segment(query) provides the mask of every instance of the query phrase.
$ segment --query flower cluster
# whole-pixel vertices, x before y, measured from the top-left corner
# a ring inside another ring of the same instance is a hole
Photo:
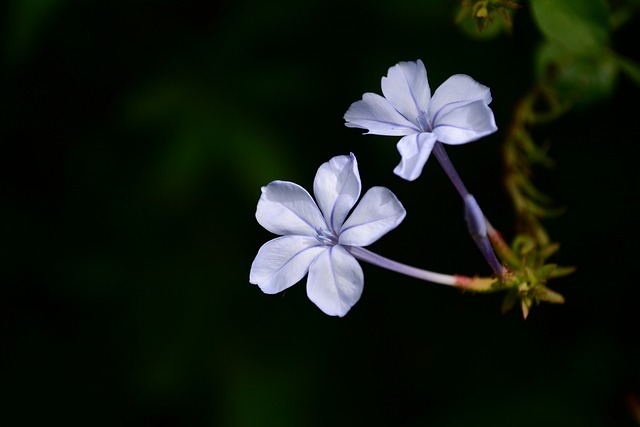
[[[364,277],[358,259],[407,275],[442,284],[472,288],[488,287],[493,280],[444,275],[404,265],[372,253],[365,248],[399,225],[407,213],[393,192],[384,187],[374,187],[368,190],[360,201],[361,183],[355,155],[333,157],[318,168],[313,187],[315,201],[307,191],[298,185],[287,181],[275,181],[263,187],[255,217],[265,229],[280,236],[262,245],[250,269],[250,282],[259,286],[264,293],[273,294],[288,288],[307,275],[307,295],[327,315],[344,316],[359,299],[363,291]],[[382,78],[382,96],[365,92],[362,99],[352,104],[345,114],[346,126],[369,130],[369,134],[403,136],[396,145],[402,159],[393,172],[409,181],[417,179],[432,151],[433,151],[465,201],[467,222],[472,236],[498,276],[503,274],[502,267],[497,262],[488,242],[486,220],[473,196],[468,193],[449,161],[441,144],[458,145],[476,140],[497,131],[493,114],[488,105],[491,101],[490,89],[465,75],[454,75],[447,80],[431,95],[425,65],[419,60],[415,62],[402,62],[390,68],[386,77]]]

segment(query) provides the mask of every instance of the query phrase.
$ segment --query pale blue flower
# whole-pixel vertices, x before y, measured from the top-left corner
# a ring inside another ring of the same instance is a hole
[[[355,205],[360,195],[361,183],[355,155],[349,156],[336,156],[319,168],[314,181],[314,192],[317,204],[305,189],[294,183],[283,181],[275,181],[263,187],[256,213],[257,220],[268,231],[281,236],[268,242],[261,247],[251,267],[250,282],[259,286],[265,293],[274,294],[284,290],[298,282],[308,273],[307,286],[307,295],[324,313],[343,317],[362,295],[364,281],[363,272],[358,262],[350,252],[355,247],[363,247],[371,244],[399,225],[406,215],[406,211],[393,193],[384,187],[373,187],[367,192],[348,218],[348,214]]]
[[[344,116],[348,127],[367,129],[370,134],[393,136],[403,136],[396,146],[403,159],[393,172],[407,180],[414,180],[420,175],[435,143],[439,141],[445,144],[456,145],[470,142],[497,131],[493,113],[488,105],[491,101],[490,89],[466,75],[453,75],[442,84],[431,97],[426,70],[422,61],[413,62],[402,62],[390,68],[387,76],[382,78],[381,86],[384,97],[371,93],[365,93],[362,99],[352,104]]]

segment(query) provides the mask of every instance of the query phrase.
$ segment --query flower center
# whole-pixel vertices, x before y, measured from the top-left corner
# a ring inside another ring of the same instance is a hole
[[[336,236],[330,231],[320,227],[316,227],[316,235],[315,237],[317,241],[323,245],[328,246],[332,246],[337,244],[338,240]]]
[[[426,132],[431,131],[431,124],[429,120],[425,111],[420,111],[420,113],[417,117],[417,121],[418,125],[419,126],[421,131]]]

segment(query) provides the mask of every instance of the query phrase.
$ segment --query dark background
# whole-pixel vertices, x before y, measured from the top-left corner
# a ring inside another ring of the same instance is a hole
[[[11,1],[1,2],[2,49],[0,135],[2,143],[2,278],[0,300],[0,355],[1,419],[6,426],[40,424],[151,426],[593,426],[635,426],[633,399],[640,399],[640,361],[637,266],[638,244],[637,87],[622,76],[612,97],[535,130],[536,139],[550,142],[556,169],[536,171],[535,181],[568,211],[562,216],[544,221],[552,237],[563,245],[554,261],[578,267],[576,274],[549,283],[567,299],[565,306],[539,305],[525,322],[518,311],[500,314],[501,295],[471,295],[364,265],[366,287],[361,301],[342,319],[327,317],[306,298],[304,281],[279,295],[265,295],[248,281],[250,265],[260,245],[273,237],[254,220],[260,187],[275,179],[292,180],[310,189],[318,166],[337,154],[357,154],[364,188],[383,184],[396,193],[409,212],[403,224],[371,248],[378,253],[424,268],[470,275],[491,273],[465,231],[460,200],[436,162],[430,160],[419,180],[409,184],[391,173],[399,158],[393,137],[361,136],[360,131],[344,127],[342,115],[365,91],[380,92],[380,79],[397,61],[423,59],[433,90],[451,74],[464,73],[491,87],[499,132],[478,142],[448,150],[453,162],[495,226],[511,239],[515,220],[502,183],[500,148],[516,101],[533,83],[533,56],[541,37],[526,6],[516,14],[513,34],[481,41],[454,24],[457,1],[180,1]],[[637,60],[638,19],[618,31],[612,42],[617,51]]]

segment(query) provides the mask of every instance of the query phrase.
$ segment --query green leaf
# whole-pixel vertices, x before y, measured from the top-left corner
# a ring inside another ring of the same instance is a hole
[[[611,30],[610,13],[607,5],[604,0],[536,0],[531,2],[532,11],[539,28],[546,37],[559,43],[567,49],[574,52],[587,52],[604,47],[609,43]]]
[[[577,53],[570,50],[555,41],[548,41],[542,45],[537,53],[536,66],[539,79],[547,84],[557,94],[559,98],[580,106],[585,106],[602,100],[611,95],[616,85],[620,61],[614,54],[603,48],[590,51]]]

